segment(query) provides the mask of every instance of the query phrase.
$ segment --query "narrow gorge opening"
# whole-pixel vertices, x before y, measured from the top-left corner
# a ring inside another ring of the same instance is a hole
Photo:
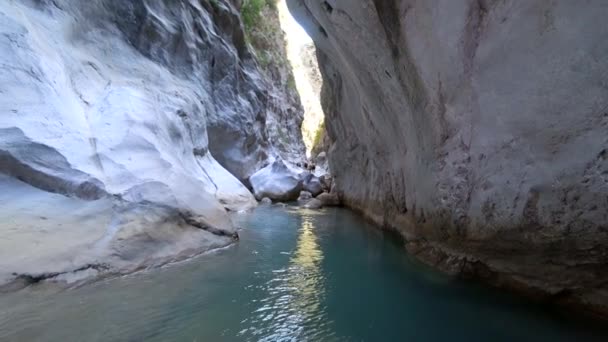
[[[301,121],[300,134],[301,142],[305,147],[305,155],[302,155],[300,165],[315,165],[317,161],[326,164],[325,155],[329,146],[328,138],[325,132],[324,115],[320,100],[322,78],[317,61],[316,50],[313,40],[294,18],[288,9],[286,0],[245,0],[240,3],[240,9],[245,31],[245,38],[259,65],[270,81],[277,85],[289,96],[296,96],[289,102],[293,105],[293,118]],[[279,127],[279,135],[284,135],[284,131]],[[325,152],[318,161],[317,156],[322,152]],[[286,133],[293,135],[293,130]]]
[[[320,93],[322,81],[317,62],[315,46],[311,38],[290,13],[287,7],[286,0],[245,0],[242,4],[241,10],[246,33],[258,60],[263,69],[272,74],[269,68],[278,65],[284,65],[288,71],[286,77],[286,86],[297,93],[304,112],[301,128],[302,138],[306,148],[306,158],[313,158],[319,153],[325,150],[324,141],[324,117],[320,102]],[[272,32],[280,29],[283,32]]]
[[[320,95],[322,84],[322,78],[320,73],[316,55],[316,49],[314,43],[308,34],[292,16],[287,7],[286,0],[277,0],[277,7],[279,15],[280,25],[285,34],[287,55],[289,61],[291,65],[296,88],[299,94],[302,105],[304,109],[304,117],[301,130],[306,150],[307,157],[312,158],[316,157],[320,152],[326,151],[326,146],[324,114],[320,101]]]

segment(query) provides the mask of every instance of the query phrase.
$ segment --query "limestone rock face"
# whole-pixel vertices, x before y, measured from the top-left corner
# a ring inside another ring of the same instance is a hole
[[[295,131],[291,151],[305,151],[298,137],[301,108],[280,101],[280,92],[259,70],[257,63],[248,49],[235,2],[224,0],[205,1],[193,0],[100,0],[82,1],[60,0],[3,1],[0,5],[0,234],[0,286],[20,279],[29,282],[56,277],[75,272],[119,273],[188,256],[230,243],[237,234],[226,211],[246,210],[256,205],[255,198],[241,182],[271,160],[288,157],[273,145],[267,122],[291,122],[285,129]]]
[[[268,94],[263,97],[266,101],[265,123],[268,140],[273,150],[283,159],[292,163],[299,161],[306,153],[301,130],[304,117],[304,109],[298,92],[293,81],[296,74],[291,65],[288,57],[289,53],[285,33],[280,21],[281,4],[274,0],[265,2],[265,6],[261,9],[258,23],[249,27],[246,34],[251,45],[265,77],[269,79]],[[245,5],[245,1],[239,0],[234,1]],[[237,158],[236,163],[241,163]]]
[[[608,7],[604,1],[588,1],[584,6],[570,1],[388,0],[337,1],[287,0],[291,11],[313,37],[324,81],[322,99],[330,145],[328,156],[337,191],[346,204],[363,212],[378,223],[398,230],[406,238],[408,250],[449,272],[483,277],[497,284],[521,288],[573,302],[582,303],[596,312],[607,313],[608,222],[608,88],[605,81],[608,74],[608,24]]]
[[[212,60],[215,64],[212,82],[220,86],[214,87],[211,96],[215,104],[217,115],[212,115],[208,125],[209,137],[209,148],[214,157],[229,171],[249,187],[249,177],[276,157],[294,164],[305,155],[305,147],[302,138],[301,129],[304,113],[298,94],[293,85],[293,77],[291,68],[287,59],[286,44],[283,31],[280,26],[277,9],[272,6],[264,6],[261,16],[259,27],[250,27],[247,36],[253,49],[248,51],[237,17],[232,16],[219,22],[220,32],[228,32],[233,35],[230,44],[234,44],[237,50],[242,50],[242,56],[228,53],[213,54]],[[201,48],[205,50],[217,50],[215,43],[211,40]],[[243,2],[232,0],[238,7]],[[254,60],[260,60],[259,65],[253,65]],[[222,8],[219,4],[213,8]]]

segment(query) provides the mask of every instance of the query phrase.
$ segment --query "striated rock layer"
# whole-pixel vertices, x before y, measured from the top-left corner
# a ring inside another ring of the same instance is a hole
[[[0,287],[12,287],[48,279],[76,280],[102,274],[127,272],[177,259],[229,244],[238,235],[227,212],[244,210],[255,206],[255,198],[241,182],[276,159],[298,159],[305,154],[299,131],[303,112],[296,99],[283,100],[282,90],[261,72],[246,44],[236,2],[221,0],[86,0],[8,0],[0,3],[0,202]],[[269,126],[287,122],[282,147],[275,147]]]
[[[395,229],[404,236],[408,251],[448,272],[484,278],[500,286],[514,287],[561,301],[580,304],[595,313],[608,314],[608,104],[608,24],[608,3],[600,0],[586,2],[584,6],[570,1],[414,0],[381,0],[343,1],[289,0],[290,10],[313,37],[324,80],[322,97],[330,143],[329,159],[339,193],[346,204],[361,211],[382,226]]]

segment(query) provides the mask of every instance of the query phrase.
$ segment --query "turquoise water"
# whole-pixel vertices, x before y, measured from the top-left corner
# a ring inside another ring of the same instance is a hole
[[[563,319],[542,308],[512,296],[477,285],[448,278],[421,265],[408,257],[397,240],[364,223],[358,216],[341,209],[325,209],[318,211],[262,207],[254,212],[237,217],[238,225],[246,228],[240,233],[241,241],[235,246],[178,264],[59,292],[51,288],[29,289],[0,297],[0,340],[17,341],[550,341],[608,341],[608,332],[597,327]]]

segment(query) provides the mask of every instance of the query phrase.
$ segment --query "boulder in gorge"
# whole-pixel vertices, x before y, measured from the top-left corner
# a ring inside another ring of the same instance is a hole
[[[319,178],[313,174],[308,172],[304,172],[301,174],[301,178],[303,182],[303,189],[311,193],[313,197],[315,197],[320,194],[323,190],[323,186]]]
[[[252,175],[249,179],[255,197],[260,199],[264,197],[268,197],[274,201],[285,201],[296,200],[302,188],[302,182],[296,170],[289,166],[282,159],[277,159],[272,163],[261,169]]]

